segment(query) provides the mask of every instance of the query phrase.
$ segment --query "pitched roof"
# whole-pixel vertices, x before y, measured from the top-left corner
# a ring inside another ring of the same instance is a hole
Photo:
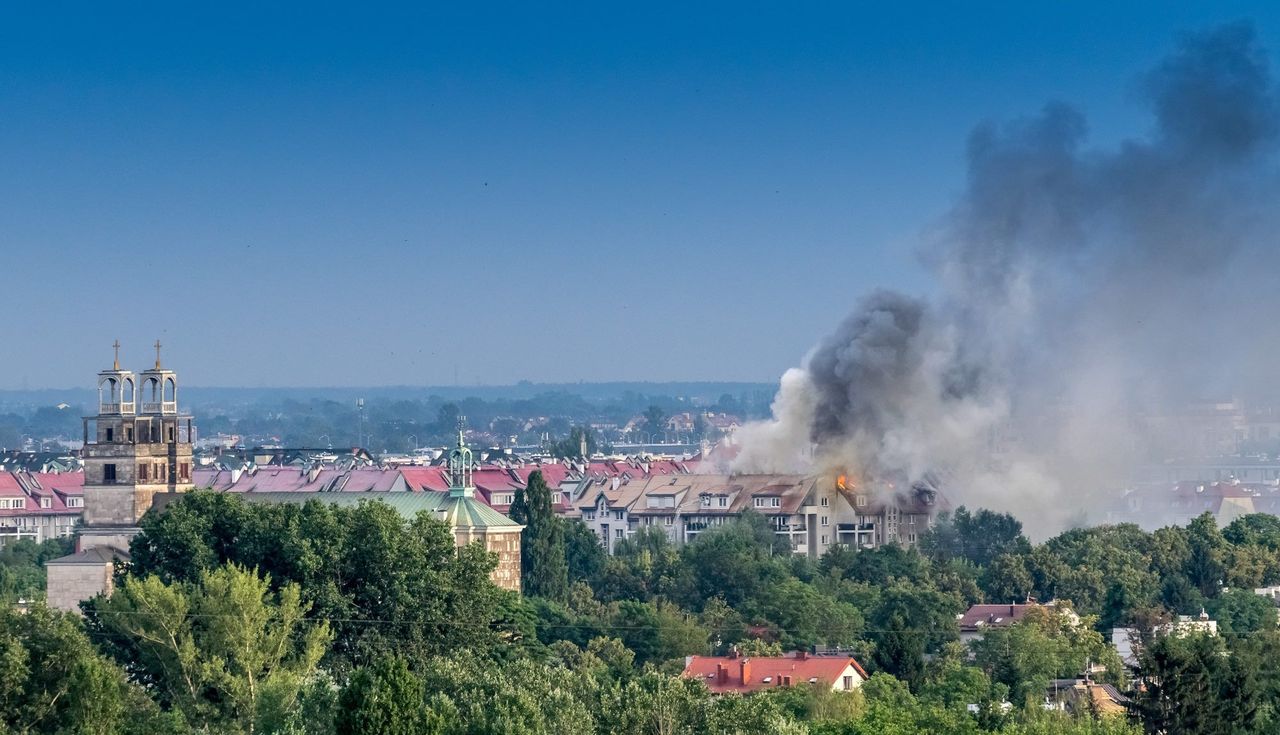
[[[841,655],[790,654],[780,657],[741,657],[689,656],[682,676],[703,681],[712,693],[745,693],[782,685],[783,677],[790,676],[792,685],[820,682],[833,685],[850,668],[865,681],[869,676],[853,657]],[[717,675],[720,666],[728,672],[723,681]],[[747,683],[743,684],[742,669],[748,667]]]
[[[980,604],[972,606],[958,618],[957,622],[961,630],[975,631],[985,627],[1006,627],[1020,621],[1033,608],[1042,607],[1037,602],[1028,604]]]
[[[519,529],[520,525],[474,498],[453,497],[448,493],[431,492],[413,493],[305,493],[283,492],[255,492],[242,495],[245,500],[252,502],[303,504],[309,500],[315,499],[341,506],[354,506],[365,500],[386,502],[403,517],[409,519],[416,517],[420,512],[427,512],[433,517],[447,522],[451,527],[480,528],[500,528]]]
[[[112,562],[117,559],[127,561],[131,558],[128,552],[114,547],[101,546],[46,561],[47,565],[78,564],[103,564]]]

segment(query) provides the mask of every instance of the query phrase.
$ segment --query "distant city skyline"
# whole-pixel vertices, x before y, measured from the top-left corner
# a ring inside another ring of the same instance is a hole
[[[1148,122],[1130,96],[1134,76],[1160,57],[1179,33],[1227,20],[1251,18],[1265,47],[1280,51],[1280,10],[1266,4],[1226,3],[1192,9],[1161,4],[906,4],[869,8],[730,5],[601,7],[365,8],[318,4],[283,9],[177,8],[5,8],[0,25],[0,198],[0,245],[5,253],[0,303],[7,325],[0,389],[90,387],[120,339],[122,367],[142,370],[154,361],[153,341],[164,342],[164,360],[191,386],[507,385],[521,381],[774,381],[849,311],[860,295],[881,286],[928,294],[933,285],[916,249],[963,185],[965,138],[976,123],[1030,115],[1051,99],[1072,103],[1086,113],[1095,145],[1142,133]]]

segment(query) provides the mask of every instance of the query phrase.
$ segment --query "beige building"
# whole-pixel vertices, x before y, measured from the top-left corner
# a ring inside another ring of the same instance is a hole
[[[693,540],[700,532],[730,522],[749,510],[767,518],[778,536],[785,538],[793,552],[817,558],[834,546],[864,549],[891,543],[912,547],[931,526],[938,511],[947,509],[946,500],[934,489],[919,485],[902,490],[887,486],[856,486],[839,477],[820,475],[730,474],[689,474],[624,476],[591,481],[573,502],[575,513],[600,536],[602,542],[611,553],[618,542],[645,528],[660,528],[677,546]]]
[[[140,531],[138,524],[158,493],[179,493],[191,489],[193,418],[178,411],[178,376],[161,365],[158,341],[154,367],[138,374],[120,368],[117,351],[113,367],[98,375],[99,407],[97,415],[84,418],[84,497],[83,524],[76,538],[76,553],[47,563],[49,604],[73,611],[80,601],[111,590],[112,570],[116,559],[126,559],[130,540]]]

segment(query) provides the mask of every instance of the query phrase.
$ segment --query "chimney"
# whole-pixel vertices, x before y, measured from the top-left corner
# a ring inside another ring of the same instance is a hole
[[[750,658],[743,658],[740,663],[740,676],[741,684],[744,686],[748,685],[751,681],[750,676]]]
[[[807,652],[802,649],[796,651],[795,658],[799,661],[803,661],[807,659]]]
[[[716,679],[717,683],[723,685],[728,683],[728,669],[723,663],[717,663]]]

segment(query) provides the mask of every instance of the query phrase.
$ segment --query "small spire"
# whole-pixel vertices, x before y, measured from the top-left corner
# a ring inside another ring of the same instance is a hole
[[[154,345],[156,352],[155,370],[161,370],[161,342],[157,339]]]
[[[120,370],[119,357],[119,352],[120,344],[117,338],[113,344],[114,353],[113,370],[118,371]]]

